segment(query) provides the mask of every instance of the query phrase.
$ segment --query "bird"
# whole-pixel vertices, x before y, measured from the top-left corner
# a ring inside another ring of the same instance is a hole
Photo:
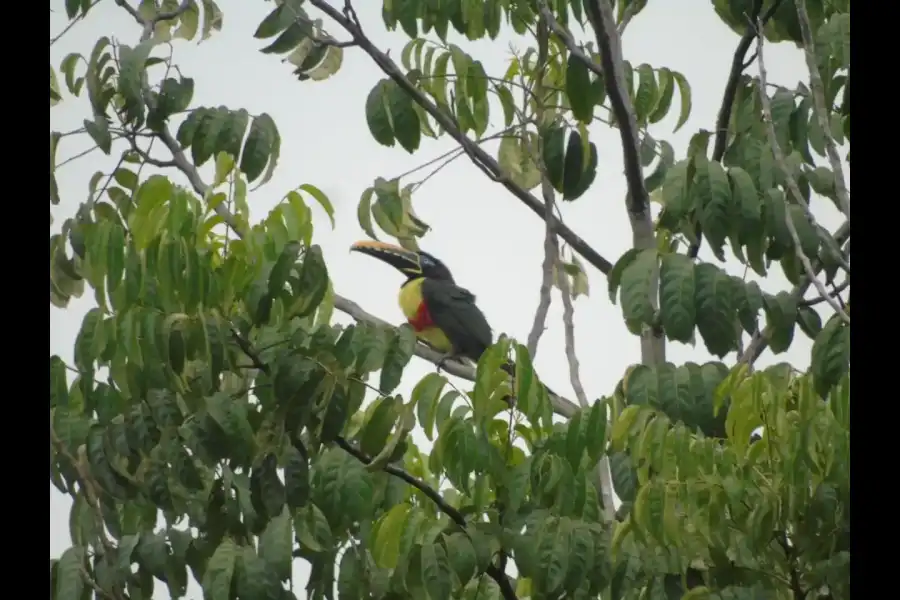
[[[439,370],[447,360],[464,357],[476,363],[493,342],[492,330],[485,316],[475,303],[476,297],[471,291],[457,285],[449,269],[441,260],[424,251],[415,251],[380,241],[365,240],[352,244],[351,250],[376,258],[400,271],[406,278],[399,290],[398,301],[402,311],[417,338],[445,355],[438,364]]]

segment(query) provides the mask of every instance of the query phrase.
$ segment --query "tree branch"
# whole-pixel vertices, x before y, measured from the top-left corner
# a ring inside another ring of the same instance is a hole
[[[527,348],[533,362],[536,355],[540,339],[546,328],[546,322],[552,298],[551,294],[554,274],[558,260],[558,241],[552,230],[551,222],[554,212],[554,191],[548,177],[541,153],[531,157],[539,169],[541,176],[540,186],[544,203],[544,221],[545,225],[544,248],[544,256],[542,264],[542,279],[539,292],[539,301],[532,327],[527,339]],[[538,54],[537,63],[537,74],[534,93],[535,99],[536,118],[539,124],[543,124],[546,115],[545,98],[543,82],[548,58],[549,34],[546,23],[539,23],[537,31]],[[538,139],[539,148],[543,146],[543,140]]]
[[[850,220],[850,196],[846,184],[840,159],[829,122],[829,113],[825,101],[824,87],[818,67],[818,63],[815,53],[815,46],[805,0],[795,0],[796,9],[802,37],[805,57],[810,76],[810,80],[814,112],[824,136],[826,153],[835,178],[835,190],[839,205],[846,218]]]
[[[795,177],[788,166],[782,149],[779,144],[771,112],[771,104],[766,89],[766,72],[764,58],[764,40],[762,24],[759,23],[757,48],[760,83],[759,92],[764,122],[766,126],[769,140],[774,155],[775,161],[785,177],[786,184],[798,205],[804,210],[806,216],[815,228],[815,221],[801,193]],[[834,298],[830,296],[824,285],[817,277],[809,257],[804,253],[798,233],[790,210],[785,210],[785,223],[793,241],[796,256],[803,266],[808,277],[819,293],[849,326],[850,318]]]
[[[544,216],[543,204],[531,193],[509,180],[502,171],[497,161],[466,135],[462,133],[452,117],[442,110],[410,82],[396,64],[373,44],[363,32],[355,17],[351,7],[345,10],[349,15],[343,14],[324,0],[310,0],[311,4],[322,11],[345,29],[360,48],[368,54],[376,65],[402,89],[421,107],[454,139],[458,142],[474,163],[486,176],[502,185],[543,220]],[[561,237],[581,256],[589,263],[606,275],[611,269],[613,265],[558,219],[554,216],[551,223],[554,232]]]
[[[639,143],[636,118],[631,100],[627,93],[620,37],[616,29],[612,8],[608,0],[585,0],[585,11],[595,33],[604,74],[604,84],[620,133],[628,192],[626,204],[633,235],[633,248],[650,249],[655,247],[656,241],[647,192],[644,184],[639,155]],[[660,330],[645,325],[641,335],[641,352],[643,364],[650,366],[665,363],[665,341]],[[659,273],[658,266],[652,272],[651,301],[654,311],[658,310],[657,294]]]
[[[459,527],[465,531],[467,523],[463,514],[445,500],[438,491],[399,467],[388,464],[383,467],[383,471],[401,480],[418,490],[433,502],[440,511],[445,514]],[[232,328],[232,337],[245,355],[251,360],[253,367],[269,376],[273,375],[267,364],[263,362],[248,340]],[[499,570],[495,565],[490,564],[485,572],[498,584],[505,599],[510,600],[517,600],[516,594],[506,574]],[[363,464],[368,465],[372,463],[372,458],[354,446],[343,437],[338,435],[333,440],[336,445]]]
[[[533,362],[537,352],[539,341],[546,328],[546,321],[551,303],[551,295],[554,269],[555,257],[558,252],[556,240],[548,221],[552,215],[552,188],[549,202],[545,191],[546,213],[546,222],[544,242],[544,256],[542,264],[542,278],[539,293],[539,302],[534,317],[533,323],[527,339],[527,349]],[[542,188],[546,182],[546,178],[542,178]]]
[[[643,179],[639,148],[638,128],[632,103],[627,93],[620,37],[617,30],[612,8],[608,0],[586,0],[585,9],[596,36],[604,77],[604,83],[613,114],[617,123],[622,143],[624,166],[628,189],[628,211],[636,217],[646,218],[648,226],[650,226],[649,201]],[[650,229],[652,242],[652,225]]]
[[[747,27],[734,53],[731,67],[717,118],[713,152],[711,160],[721,162],[727,148],[730,121],[734,102],[740,77],[751,61],[744,61],[746,54],[752,43],[757,37],[757,28],[756,24],[762,8],[763,0],[755,0],[752,9]],[[782,0],[776,0],[773,4],[761,18],[760,23],[763,28],[780,5]]]

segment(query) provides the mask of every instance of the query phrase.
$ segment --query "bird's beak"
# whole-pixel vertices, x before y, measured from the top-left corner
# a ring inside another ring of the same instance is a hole
[[[351,251],[355,251],[375,257],[397,269],[407,275],[415,275],[421,273],[418,257],[417,253],[398,246],[382,242],[369,240],[355,242],[351,247]]]

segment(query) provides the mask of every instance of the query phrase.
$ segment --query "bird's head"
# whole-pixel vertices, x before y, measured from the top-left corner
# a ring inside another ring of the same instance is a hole
[[[414,279],[422,277],[452,282],[454,281],[449,269],[438,259],[427,252],[410,250],[394,245],[376,241],[367,240],[353,243],[351,250],[372,256],[392,266],[404,274],[409,279]]]

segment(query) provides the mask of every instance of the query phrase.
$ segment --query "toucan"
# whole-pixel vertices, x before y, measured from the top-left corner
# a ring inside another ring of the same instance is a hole
[[[492,331],[483,313],[475,303],[475,296],[469,291],[457,285],[450,271],[443,262],[427,252],[410,250],[387,243],[367,240],[354,243],[350,250],[373,256],[394,267],[406,276],[406,281],[400,286],[399,301],[401,310],[418,338],[445,355],[440,366],[450,358],[465,357],[476,363],[493,341]]]

